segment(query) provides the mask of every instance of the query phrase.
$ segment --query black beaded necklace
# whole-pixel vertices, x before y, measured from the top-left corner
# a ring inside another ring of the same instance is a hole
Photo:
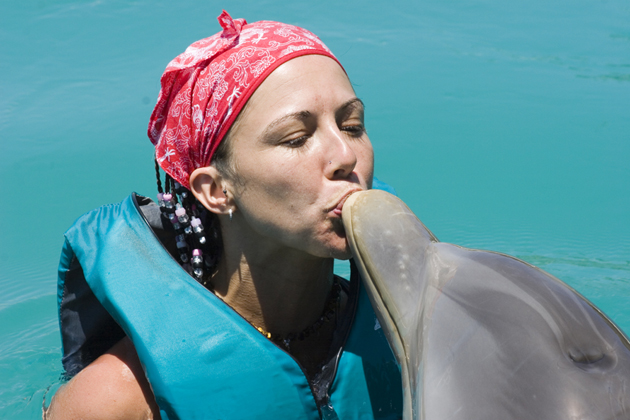
[[[261,327],[256,326],[252,324],[255,328],[267,338],[277,344],[281,344],[287,349],[289,349],[291,343],[295,341],[302,341],[316,332],[326,323],[330,322],[338,311],[342,288],[339,281],[335,276],[326,306],[320,318],[310,325],[301,331],[296,333],[290,333],[285,335],[277,334],[266,331]]]

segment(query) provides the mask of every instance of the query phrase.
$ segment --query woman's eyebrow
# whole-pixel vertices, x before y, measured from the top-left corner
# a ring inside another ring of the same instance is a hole
[[[288,114],[278,118],[270,123],[264,130],[261,136],[263,139],[270,135],[274,128],[283,123],[289,120],[304,120],[312,116],[312,113],[308,111],[299,111],[297,112]]]
[[[343,110],[349,107],[354,108],[361,106],[361,108],[365,108],[365,106],[362,100],[356,97],[347,101],[338,108],[341,110]]]
[[[364,103],[360,99],[355,97],[347,101],[339,107],[336,113],[338,118],[344,118],[350,115],[353,111],[358,110],[364,111]]]

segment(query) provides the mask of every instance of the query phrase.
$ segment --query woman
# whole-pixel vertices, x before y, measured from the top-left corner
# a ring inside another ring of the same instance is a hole
[[[258,22],[249,25],[224,13],[218,18],[224,31],[193,44],[170,64],[162,78],[162,89],[149,126],[149,136],[156,147],[156,161],[167,174],[164,189],[158,171],[159,206],[135,194],[119,205],[101,208],[82,217],[68,232],[60,266],[59,298],[65,369],[72,380],[57,393],[46,416],[53,419],[248,418],[400,418],[402,401],[399,371],[355,272],[350,283],[333,275],[333,259],[351,258],[340,217],[343,203],[351,193],[372,187],[373,151],[364,127],[362,103],[356,96],[342,67],[322,42],[307,30],[276,22]]]

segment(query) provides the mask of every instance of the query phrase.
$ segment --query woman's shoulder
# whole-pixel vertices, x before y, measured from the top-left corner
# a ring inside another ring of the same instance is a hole
[[[62,419],[76,419],[89,420],[112,419],[139,420],[160,419],[159,410],[144,374],[135,349],[129,338],[124,338],[107,352],[93,362],[80,372],[58,391],[45,415],[45,419],[51,420]]]

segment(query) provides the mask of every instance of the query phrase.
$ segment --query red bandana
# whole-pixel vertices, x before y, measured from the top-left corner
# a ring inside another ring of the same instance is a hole
[[[162,168],[184,187],[189,188],[189,176],[196,168],[208,166],[216,149],[249,98],[270,73],[286,61],[302,55],[315,54],[323,55],[336,59],[319,38],[307,30],[294,26],[272,21],[261,21],[249,24],[243,19],[233,19],[224,10],[218,19],[224,31],[198,41],[189,46],[186,51],[169,63],[161,79],[161,90],[149,123],[148,136],[156,148],[156,158]]]

